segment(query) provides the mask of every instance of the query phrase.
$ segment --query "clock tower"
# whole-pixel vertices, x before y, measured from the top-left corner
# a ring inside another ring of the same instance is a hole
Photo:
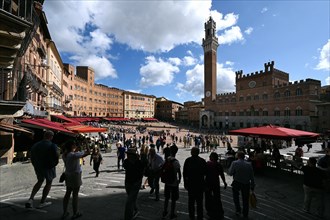
[[[208,103],[215,100],[216,99],[217,83],[217,57],[218,39],[216,36],[216,22],[212,19],[211,15],[209,19],[205,24],[205,38],[203,38],[203,44],[202,44],[204,51],[204,103]]]

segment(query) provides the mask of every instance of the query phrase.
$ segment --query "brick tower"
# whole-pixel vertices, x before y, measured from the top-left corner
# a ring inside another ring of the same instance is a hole
[[[204,51],[204,98],[205,106],[208,106],[208,104],[216,99],[217,83],[217,57],[218,39],[216,36],[216,23],[212,18],[211,15],[209,19],[205,24],[205,38],[203,38],[203,44],[202,44]]]

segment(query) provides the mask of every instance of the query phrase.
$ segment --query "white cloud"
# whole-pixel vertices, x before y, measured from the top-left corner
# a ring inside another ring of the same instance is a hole
[[[220,13],[216,11],[212,11],[211,13],[212,17],[216,23],[217,31],[220,31],[230,27],[236,24],[238,20],[239,16],[232,13],[227,14],[224,16]]]
[[[253,32],[253,28],[252,27],[248,27],[244,32],[245,34],[249,35]]]
[[[168,59],[170,63],[171,63],[176,66],[182,65],[181,64],[181,59],[176,57],[174,58],[172,57]]]
[[[192,51],[188,50],[187,53],[188,55],[193,56],[193,55]]]
[[[93,30],[95,31],[90,32],[90,40],[86,42],[85,46],[86,44],[89,48],[89,50],[87,51],[96,50],[94,51],[101,54],[105,54],[107,50],[109,50],[111,47],[112,42],[113,44],[113,40],[100,30],[99,29]]]
[[[167,62],[160,58],[158,60],[153,56],[148,56],[150,57],[146,57],[146,61],[145,65],[140,68],[140,74],[141,76],[140,85],[145,88],[147,87],[158,86],[162,86],[170,84],[173,81],[175,73],[179,72],[179,68],[171,63],[170,61]]]
[[[320,51],[319,59],[319,63],[317,64],[316,69],[321,70],[330,71],[330,38],[327,43],[324,45]]]
[[[326,85],[330,85],[330,77],[327,77],[325,81],[326,81]]]
[[[185,56],[183,59],[183,62],[185,66],[190,66],[195,65],[197,61],[196,60],[194,57],[189,56]]]
[[[95,3],[100,5],[93,8],[94,13],[92,22],[97,26],[101,28],[104,32],[113,34],[118,42],[126,44],[131,48],[151,52],[162,52],[169,51],[177,45],[184,44],[191,42],[196,42],[200,43],[203,34],[202,30],[205,19],[209,14],[212,3],[212,0],[200,1],[172,1],[100,1]]]
[[[204,65],[198,64],[192,69],[187,71],[186,74],[186,80],[185,84],[179,83],[177,83],[177,85],[176,89],[179,90],[179,94],[183,94],[188,93],[194,97],[198,100],[201,99],[201,98],[204,93],[204,74],[203,76],[204,70]]]
[[[177,1],[173,0],[163,1],[78,1],[80,2],[68,0],[66,1],[45,1],[44,7],[47,17],[48,25],[52,38],[55,42],[61,54],[66,53],[66,57],[70,57],[74,61],[73,65],[90,65],[83,62],[92,60],[96,63],[89,62],[95,70],[96,77],[99,79],[110,77],[114,78],[118,77],[116,71],[111,63],[112,55],[112,45],[116,43],[127,45],[129,49],[141,50],[145,52],[167,52],[177,46],[192,43],[201,44],[201,40],[204,35],[204,23],[211,14],[217,25],[218,34],[222,30],[226,30],[219,38],[220,44],[230,44],[244,39],[242,34],[240,28],[236,26],[239,16],[233,13],[223,15],[217,11],[210,11],[212,4],[212,0],[194,1]],[[180,64],[174,60],[169,60],[163,63],[168,64],[169,69],[163,71],[169,73],[161,80],[167,83],[173,80],[173,73],[177,71],[172,65],[196,65],[197,59],[192,56],[192,51],[187,51],[188,56],[181,59]],[[151,63],[141,68],[144,74],[148,74],[147,68],[152,66]],[[145,85],[150,83],[148,79],[144,77],[141,83]],[[99,64],[107,65],[101,69]],[[156,84],[164,84],[156,80]],[[105,70],[105,67],[110,67],[110,70]],[[159,64],[163,62],[157,61]],[[155,84],[150,82],[151,85]]]
[[[232,13],[224,15],[216,11],[210,11],[212,4],[212,0],[196,1],[123,1],[82,1],[78,4],[74,1],[45,1],[44,8],[49,19],[49,27],[54,38],[61,51],[74,52],[82,51],[81,43],[83,38],[83,34],[91,28],[98,28],[100,32],[113,37],[115,41],[128,45],[130,48],[150,52],[164,52],[173,49],[175,46],[192,42],[199,44],[203,35],[203,26],[210,13],[217,24],[218,31],[228,28],[236,24],[239,16]]]
[[[78,57],[79,63],[77,63],[77,65],[86,66],[88,66],[94,69],[95,73],[99,73],[95,76],[96,81],[107,77],[116,78],[118,77],[117,74],[116,70],[114,69],[112,65],[107,58],[94,55],[89,55],[85,57]]]
[[[142,90],[137,90],[127,89],[127,91],[135,93],[142,93]]]
[[[196,100],[200,100],[204,95],[204,64],[197,64],[194,68],[186,72],[186,83],[177,83],[176,89],[180,92],[176,95],[179,97],[183,97],[185,94],[189,94],[196,98]],[[235,73],[231,66],[233,63],[228,60],[226,64],[217,64],[217,93],[235,92]]]
[[[238,26],[234,26],[230,28],[232,29],[225,30],[224,34],[218,37],[219,44],[230,44],[234,42],[241,41],[245,40],[244,39],[244,38],[239,27]]]
[[[261,13],[266,13],[268,10],[267,6],[266,8],[265,6],[263,9],[262,7]]]

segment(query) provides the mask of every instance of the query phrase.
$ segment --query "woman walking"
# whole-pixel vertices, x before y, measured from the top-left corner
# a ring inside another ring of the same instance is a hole
[[[75,219],[81,217],[82,215],[78,210],[78,195],[80,188],[82,184],[81,175],[82,171],[80,163],[80,159],[90,154],[88,147],[85,152],[81,152],[77,151],[77,146],[74,140],[70,140],[66,142],[64,152],[62,156],[65,166],[65,173],[66,177],[65,181],[66,185],[66,192],[63,201],[63,211],[62,220],[69,216],[69,212],[67,210],[71,194],[72,192],[72,201],[73,215],[71,219]]]
[[[99,170],[100,164],[101,164],[103,159],[101,154],[99,150],[99,148],[95,147],[92,152],[90,160],[90,164],[91,166],[93,161],[93,168],[96,173],[96,176],[94,177],[98,177],[99,175]]]

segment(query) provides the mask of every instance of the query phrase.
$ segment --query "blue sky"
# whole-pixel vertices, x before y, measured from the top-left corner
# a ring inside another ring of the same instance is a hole
[[[216,23],[219,42],[217,62],[217,87],[218,93],[235,92],[235,71],[242,70],[244,74],[263,70],[263,64],[270,61],[275,61],[275,67],[290,74],[291,81],[309,78],[320,80],[323,87],[330,84],[330,46],[329,1],[299,1],[295,0],[281,1],[190,0],[192,1],[174,0],[145,1],[87,0],[76,1],[64,0],[47,0],[44,4],[44,10],[46,14],[51,35],[61,55],[63,62],[76,65],[91,66],[95,71],[97,82],[109,86],[159,97],[163,96],[171,100],[182,103],[186,101],[200,101],[204,93],[203,74],[204,66],[202,40],[204,36],[204,24],[211,14]]]

